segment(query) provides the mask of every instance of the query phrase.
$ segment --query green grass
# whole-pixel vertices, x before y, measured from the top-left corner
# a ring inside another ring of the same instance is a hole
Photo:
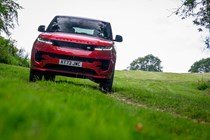
[[[210,78],[210,74],[187,74],[165,73],[157,73],[134,71],[126,71],[124,72],[120,72],[121,75],[114,80],[118,81],[116,84],[116,92],[128,98],[130,98],[134,101],[147,105],[149,107],[156,109],[163,110],[164,112],[168,112],[172,114],[176,114],[199,121],[210,123],[210,91],[209,89],[202,91],[198,89],[198,84],[199,80],[208,81]],[[127,80],[126,86],[125,86],[123,78]]]
[[[34,83],[28,83],[29,69],[26,68],[0,64],[0,139],[4,140],[35,139],[90,139],[123,139],[127,140],[138,139],[184,139],[197,139],[206,140],[210,139],[210,89],[198,90],[198,81],[202,79],[203,81],[210,79],[210,74],[187,74],[165,73],[158,73],[134,71],[116,71],[114,86],[114,95],[104,94],[98,90],[98,85],[88,80],[63,77],[56,77],[56,82],[41,81]],[[136,128],[139,123],[144,128]]]

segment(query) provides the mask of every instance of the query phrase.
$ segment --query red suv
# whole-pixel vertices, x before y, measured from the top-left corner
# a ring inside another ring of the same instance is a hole
[[[66,16],[55,16],[54,18],[46,29],[44,25],[40,25],[38,29],[39,32],[42,32],[34,42],[31,54],[31,64],[29,80],[32,81],[41,80],[43,75],[45,80],[55,80],[55,76],[58,75],[74,77],[81,78],[88,78],[94,82],[99,83],[100,89],[107,92],[111,92],[113,81],[115,68],[116,58],[116,52],[115,48],[114,41],[118,42],[122,42],[123,38],[119,35],[116,35],[115,39],[113,39],[111,26],[110,23],[103,21],[85,18]]]

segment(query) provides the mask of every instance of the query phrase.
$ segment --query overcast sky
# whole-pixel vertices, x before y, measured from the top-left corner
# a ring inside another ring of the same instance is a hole
[[[39,33],[37,29],[39,25],[48,25],[49,23],[55,15],[66,15],[84,17],[103,20],[110,22],[112,26],[113,33],[114,35],[119,34],[123,36],[124,41],[121,43],[116,43],[117,47],[117,60],[116,69],[124,69],[135,59],[139,57],[143,57],[149,54],[156,56],[162,61],[163,71],[166,72],[173,72],[186,73],[194,62],[210,56],[210,52],[203,50],[202,36],[192,24],[191,20],[182,20],[175,15],[169,16],[175,8],[179,6],[181,0],[60,0],[56,1],[48,0],[38,0],[34,1],[24,0],[18,0],[18,3],[25,8],[19,12],[19,26],[17,26],[13,32],[13,37],[17,42],[18,48],[24,48],[29,55],[34,41]]]

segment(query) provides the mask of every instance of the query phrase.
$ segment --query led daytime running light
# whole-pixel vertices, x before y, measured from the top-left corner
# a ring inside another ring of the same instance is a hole
[[[53,44],[51,40],[43,38],[38,37],[40,38],[36,39],[40,42],[52,45]]]
[[[112,47],[104,47],[100,46],[102,47],[95,47],[95,50],[104,51],[110,51],[114,48]]]

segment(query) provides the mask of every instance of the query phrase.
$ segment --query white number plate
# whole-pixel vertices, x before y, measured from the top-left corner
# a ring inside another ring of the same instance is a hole
[[[59,59],[59,64],[62,65],[71,66],[78,67],[82,67],[82,62],[78,61],[75,61],[63,59]]]

